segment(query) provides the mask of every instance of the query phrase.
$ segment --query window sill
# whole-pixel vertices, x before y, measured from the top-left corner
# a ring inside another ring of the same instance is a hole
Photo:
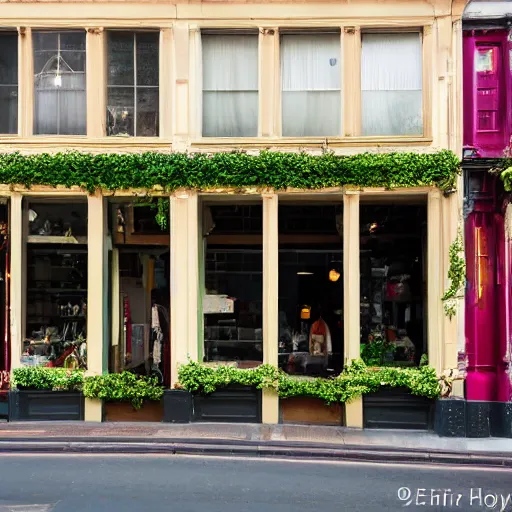
[[[162,149],[171,150],[173,140],[153,137],[98,137],[94,138],[85,136],[34,136],[30,137],[4,136],[0,136],[0,145],[31,148],[52,147],[63,147],[67,149],[77,148],[78,149],[90,149],[95,148],[116,149],[131,148],[152,150],[153,149]]]
[[[192,140],[191,147],[232,147],[234,146],[248,148],[274,147],[278,146],[287,147],[300,147],[304,146],[321,148],[326,147],[350,147],[371,146],[375,147],[412,146],[428,146],[432,144],[433,139],[429,137],[392,136],[392,137],[311,137],[304,138],[272,137],[228,138],[203,138]]]

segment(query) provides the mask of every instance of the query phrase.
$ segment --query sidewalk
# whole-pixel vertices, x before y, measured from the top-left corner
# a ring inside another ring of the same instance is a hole
[[[512,440],[492,438],[480,439],[458,438],[440,438],[433,433],[395,430],[364,430],[325,426],[209,423],[175,424],[157,423],[105,423],[69,422],[1,422],[0,427],[0,452],[29,452],[138,453],[160,453],[183,454],[263,456],[389,462],[480,464],[512,467]]]

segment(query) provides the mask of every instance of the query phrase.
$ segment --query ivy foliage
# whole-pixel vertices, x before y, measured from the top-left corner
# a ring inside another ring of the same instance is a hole
[[[457,307],[457,300],[462,297],[465,285],[466,272],[466,268],[464,256],[464,249],[461,230],[459,229],[457,236],[450,246],[449,253],[449,263],[448,277],[450,281],[450,285],[442,297],[445,314],[451,319],[456,315]]]
[[[410,390],[411,394],[433,398],[438,397],[440,392],[439,382],[434,369],[428,366],[416,368],[383,367],[375,368],[369,367],[361,360],[355,360],[339,375],[332,378],[320,378],[291,376],[267,363],[253,369],[241,369],[230,366],[211,367],[192,361],[180,366],[178,377],[180,387],[195,394],[209,394],[220,388],[233,384],[252,386],[258,389],[274,389],[281,398],[300,396],[319,398],[328,403],[339,402],[347,402],[361,395],[378,391],[381,387],[404,387]]]
[[[109,402],[129,402],[136,409],[140,409],[145,400],[160,401],[163,396],[163,388],[158,383],[156,378],[140,376],[128,371],[120,373],[115,373],[98,376],[89,376],[84,379],[83,393],[86,398],[102,400]]]
[[[17,152],[0,154],[0,183],[30,187],[35,185],[64,186],[78,186],[91,193],[99,189],[112,191],[136,188],[151,191],[157,187],[169,192],[181,188],[204,190],[221,187],[241,188],[252,187],[268,187],[279,191],[287,188],[312,189],[343,186],[396,188],[401,187],[435,186],[445,190],[454,188],[456,178],[460,171],[459,162],[455,154],[446,149],[432,154],[405,153],[359,154],[351,156],[338,156],[330,153],[314,156],[304,153],[288,153],[264,151],[255,156],[240,152],[205,154],[172,153],[168,154],[150,152],[131,154],[91,154],[76,152],[49,154],[23,155]]]
[[[23,367],[13,369],[13,379],[11,382],[11,387],[16,388],[59,391],[81,391],[84,380],[84,372],[81,370],[73,370],[61,368],[35,367]]]

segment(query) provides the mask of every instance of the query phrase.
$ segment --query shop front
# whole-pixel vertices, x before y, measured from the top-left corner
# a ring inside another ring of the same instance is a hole
[[[17,380],[14,404],[16,419],[84,419],[93,421],[239,421],[428,429],[432,424],[433,399],[439,395],[437,377],[444,369],[457,367],[457,321],[445,314],[442,297],[449,282],[449,249],[458,232],[458,193],[438,188],[438,182],[419,177],[415,186],[339,186],[304,189],[207,185],[197,190],[174,186],[175,191],[128,189],[88,192],[80,188],[16,187],[6,194],[10,197],[10,363]],[[62,378],[45,385],[44,394],[32,389],[26,371],[49,368]],[[446,175],[452,179],[457,171],[456,161],[447,158]],[[165,408],[172,403],[181,410],[178,420]],[[430,160],[412,156],[430,173]],[[334,158],[309,156],[316,165]],[[289,167],[288,180],[296,167]],[[337,165],[348,165],[340,158]]]

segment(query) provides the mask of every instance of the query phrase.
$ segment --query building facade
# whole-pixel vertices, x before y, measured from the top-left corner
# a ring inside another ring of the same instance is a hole
[[[170,193],[152,188],[152,200],[134,174],[134,186],[115,191],[87,190],[58,177],[47,185],[4,184],[0,216],[8,230],[9,250],[3,252],[5,310],[2,367],[42,364],[61,365],[70,358],[86,358],[91,375],[153,365],[168,386],[176,382],[178,365],[191,360],[251,367],[266,362],[292,373],[335,376],[346,362],[357,358],[369,337],[383,336],[397,345],[396,361],[415,366],[424,354],[438,372],[457,368],[459,352],[464,350],[463,313],[448,318],[441,299],[448,284],[449,250],[462,220],[462,184],[447,192],[433,186],[369,187],[183,187]],[[0,152],[25,155],[74,151],[102,155],[141,153],[217,154],[235,151],[320,154],[396,153],[431,154],[447,149],[462,154],[462,1],[438,0],[335,2],[194,2],[173,4],[158,2],[3,2],[0,38]],[[276,393],[263,392],[262,422],[277,423],[283,415]],[[362,400],[354,400],[340,413],[346,426],[363,426]],[[86,402],[86,419],[101,420],[98,404]],[[58,169],[39,160],[38,171],[58,176]],[[155,328],[162,336],[155,354]],[[455,382],[453,393],[463,395],[462,386]]]

